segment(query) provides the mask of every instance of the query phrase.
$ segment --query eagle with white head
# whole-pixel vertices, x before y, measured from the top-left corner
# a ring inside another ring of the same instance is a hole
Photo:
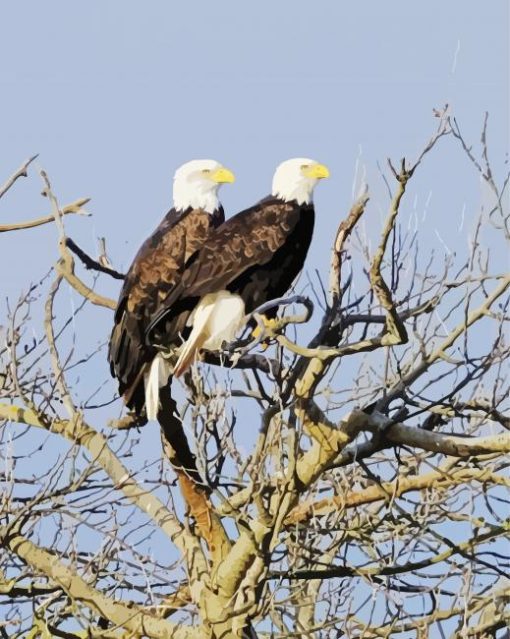
[[[109,346],[108,357],[112,374],[118,381],[120,394],[129,408],[141,415],[145,405],[149,419],[156,418],[158,398],[149,395],[155,384],[149,384],[150,375],[162,364],[158,356],[162,349],[169,350],[182,344],[181,333],[187,330],[184,316],[178,321],[167,322],[168,298],[182,278],[189,262],[210,236],[212,232],[224,222],[224,212],[218,198],[219,187],[224,183],[234,183],[234,174],[215,160],[193,160],[181,166],[175,173],[173,187],[173,206],[156,229],[140,248],[126,276],[118,301]]]
[[[159,314],[155,315],[149,331],[164,322],[180,329],[185,341],[172,372],[175,377],[183,374],[199,355],[200,351],[217,351],[225,343],[230,342],[245,322],[247,315],[266,302],[284,295],[302,269],[311,242],[314,224],[313,190],[320,180],[329,176],[328,167],[308,158],[294,158],[284,162],[277,167],[273,180],[272,193],[253,206],[237,214],[212,231],[200,249],[190,258],[179,282],[169,293]],[[161,387],[168,381],[163,367],[155,359],[152,380],[155,387]],[[277,313],[275,309],[265,314],[269,319]],[[161,353],[158,361],[165,359]]]

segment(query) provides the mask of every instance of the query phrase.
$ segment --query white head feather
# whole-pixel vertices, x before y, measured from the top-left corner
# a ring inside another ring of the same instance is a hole
[[[328,177],[329,173],[328,169],[323,165],[309,158],[294,158],[282,162],[277,168],[273,177],[272,190],[272,195],[281,199],[287,202],[295,200],[299,204],[309,204],[313,198],[313,190],[320,179]]]
[[[209,213],[213,213],[220,205],[218,197],[218,190],[222,183],[235,181],[232,173],[215,160],[194,160],[184,164],[178,168],[174,175],[173,194],[174,207],[178,210],[184,210],[188,208],[199,208]]]

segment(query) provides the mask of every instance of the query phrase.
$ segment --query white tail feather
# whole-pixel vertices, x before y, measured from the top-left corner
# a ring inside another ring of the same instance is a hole
[[[232,341],[243,322],[245,317],[244,303],[240,296],[231,294],[227,291],[220,291],[214,294],[208,294],[201,299],[190,318],[193,327],[190,335],[180,353],[174,372],[176,377],[180,376],[193,362],[197,356],[200,349],[214,351],[219,349],[223,343]]]
[[[198,351],[208,336],[206,332],[208,322],[213,311],[213,304],[203,304],[200,301],[193,314],[193,328],[179,355],[174,372],[177,378],[193,363]]]
[[[171,367],[165,358],[159,354],[154,357],[151,363],[149,372],[144,375],[145,391],[145,397],[146,411],[148,420],[156,420],[159,407],[159,389],[165,386],[168,380],[171,371]]]

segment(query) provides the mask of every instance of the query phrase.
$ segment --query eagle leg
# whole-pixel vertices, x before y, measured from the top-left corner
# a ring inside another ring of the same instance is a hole
[[[265,351],[269,346],[269,340],[274,336],[275,330],[278,325],[278,320],[275,318],[268,318],[262,314],[254,314],[253,318],[257,321],[257,325],[253,330],[251,334],[254,340],[256,340],[256,344],[260,344],[262,350]]]

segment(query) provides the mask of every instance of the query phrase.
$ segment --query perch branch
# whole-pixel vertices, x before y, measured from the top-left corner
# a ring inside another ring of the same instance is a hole
[[[195,457],[191,451],[181,421],[176,414],[176,405],[167,388],[161,388],[159,394],[161,407],[158,413],[158,420],[161,426],[163,437],[163,449],[177,476],[182,495],[195,521],[200,535],[206,542],[214,565],[218,565],[226,555],[230,547],[230,543],[222,524],[215,512],[209,499],[210,489],[204,483],[197,469]]]

